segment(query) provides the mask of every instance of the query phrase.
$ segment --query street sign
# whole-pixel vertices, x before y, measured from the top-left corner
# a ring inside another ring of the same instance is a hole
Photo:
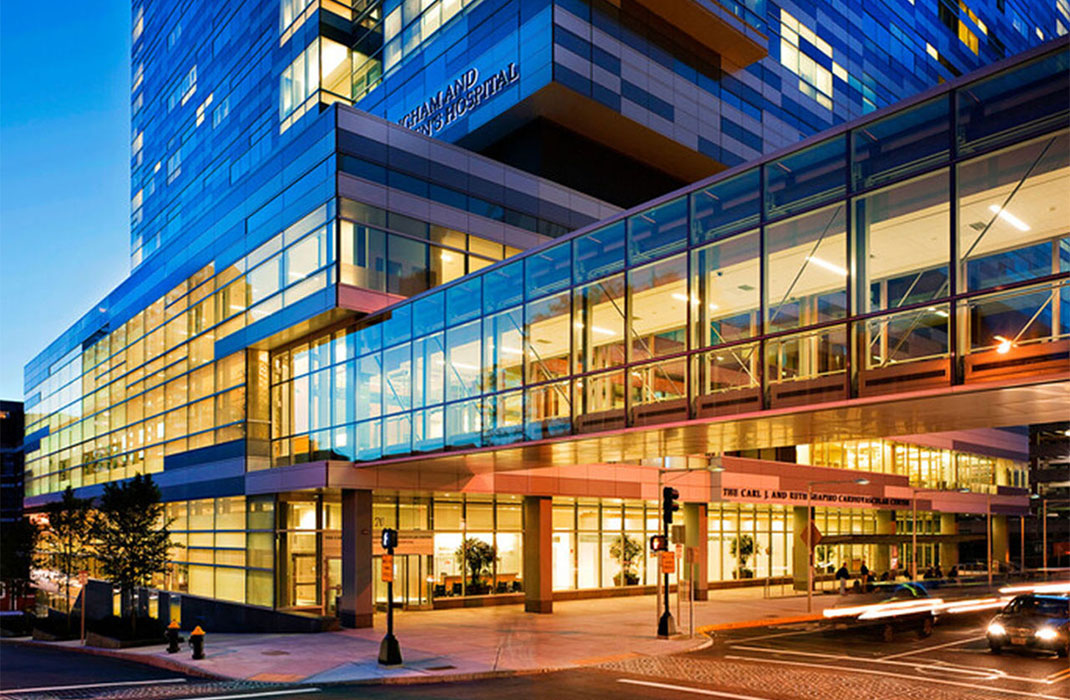
[[[805,545],[811,546],[811,540],[812,542],[812,546],[817,546],[823,538],[822,534],[815,524],[811,521],[809,531],[804,531],[800,533],[800,537]]]
[[[393,582],[394,578],[394,571],[393,554],[382,554],[381,569],[381,580],[384,582]]]
[[[661,573],[666,574],[671,574],[675,572],[675,554],[671,551],[662,551],[660,554]]]

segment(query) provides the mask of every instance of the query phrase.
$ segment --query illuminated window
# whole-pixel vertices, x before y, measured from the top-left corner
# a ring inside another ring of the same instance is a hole
[[[138,7],[135,13],[135,16],[133,24],[132,37],[132,42],[137,42],[143,32],[144,26],[144,7]]]
[[[832,110],[832,97],[833,92],[832,79],[833,72],[818,63],[799,49],[800,36],[828,57],[832,57],[832,47],[789,13],[781,9],[781,63],[794,73],[800,77],[799,89],[827,109]],[[833,69],[842,80],[847,80],[847,71],[834,62]]]

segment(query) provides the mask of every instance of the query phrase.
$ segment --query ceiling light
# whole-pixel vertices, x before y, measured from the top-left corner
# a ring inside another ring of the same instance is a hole
[[[1010,350],[1012,346],[1012,341],[1000,335],[997,335],[993,337],[998,343],[996,350],[998,354],[1007,354]]]
[[[824,269],[846,277],[848,272],[845,268],[830,262],[824,260],[815,256],[807,256],[807,260]]]
[[[523,354],[522,350],[518,348],[511,347],[505,346],[501,346],[500,351],[505,354],[519,355]]]
[[[1030,230],[1030,228],[1027,224],[1017,217],[1011,214],[1004,209],[996,205],[990,205],[989,210],[1020,231],[1024,232]]]

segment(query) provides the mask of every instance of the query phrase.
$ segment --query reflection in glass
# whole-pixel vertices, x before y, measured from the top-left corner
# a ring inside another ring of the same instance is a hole
[[[570,426],[571,402],[568,382],[554,382],[526,390],[526,432],[528,440],[536,440],[557,435],[569,434]]]
[[[524,350],[521,307],[485,318],[483,322],[483,354],[484,386],[486,391],[491,392],[520,387],[522,383]]]
[[[628,262],[632,264],[644,262],[684,248],[687,243],[687,197],[682,197],[632,216],[628,220]]]
[[[855,129],[852,134],[854,190],[871,187],[893,179],[899,178],[946,160],[949,151],[951,122],[949,96],[945,95]]]
[[[569,374],[569,355],[571,334],[569,330],[570,316],[570,294],[566,292],[527,304],[525,329],[526,375],[528,384],[564,377]]]
[[[868,319],[865,323],[861,340],[863,352],[864,369],[876,369],[899,363],[946,357],[948,352],[949,310],[947,304]]]
[[[950,226],[950,198],[948,172],[944,171],[887,188],[856,199],[854,221],[857,233],[855,239],[858,263],[860,312],[866,312],[883,309],[891,309],[948,296],[948,269]]]
[[[766,272],[766,331],[771,332],[802,327],[846,317],[846,289],[847,279],[845,209],[843,203],[767,227],[765,248],[768,258]]]
[[[959,234],[960,286],[969,291],[1035,278],[1070,270],[1070,237],[1070,198],[1070,135],[1065,131],[959,165],[958,177],[959,197]]]
[[[573,242],[574,265],[576,281],[580,283],[619,271],[624,268],[625,236],[625,221],[619,221],[606,227],[577,238]]]
[[[574,316],[573,329],[575,336],[576,357],[573,370],[579,373],[623,365],[625,361],[625,346],[624,342],[625,326],[625,290],[624,275],[617,275],[576,289],[574,299]]]
[[[766,366],[766,384],[775,384],[793,381],[812,379],[843,372],[845,368],[847,349],[846,330],[841,326],[832,328],[780,337],[767,341]]]
[[[481,360],[481,343],[480,322],[476,321],[464,325],[448,329],[447,334],[446,393],[447,401],[476,396],[480,390]]]
[[[691,195],[691,239],[693,244],[714,241],[739,230],[757,225],[760,212],[760,170],[756,168],[750,171],[712,185]]]
[[[754,336],[760,328],[760,275],[759,254],[760,239],[758,231],[751,231],[696,250],[692,252],[692,317],[695,324],[694,346],[698,347],[718,345]]]
[[[628,275],[629,312],[631,316],[631,361],[638,361],[680,352],[686,349],[686,330],[688,305],[686,255],[681,255],[640,268],[631,270]]]

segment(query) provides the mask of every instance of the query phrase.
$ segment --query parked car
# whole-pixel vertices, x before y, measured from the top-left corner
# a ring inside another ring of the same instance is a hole
[[[1055,652],[1065,659],[1070,653],[1070,595],[1047,595],[1031,593],[1017,596],[989,623],[986,634],[990,650],[994,653],[1001,653],[1004,648],[1014,648]]]

